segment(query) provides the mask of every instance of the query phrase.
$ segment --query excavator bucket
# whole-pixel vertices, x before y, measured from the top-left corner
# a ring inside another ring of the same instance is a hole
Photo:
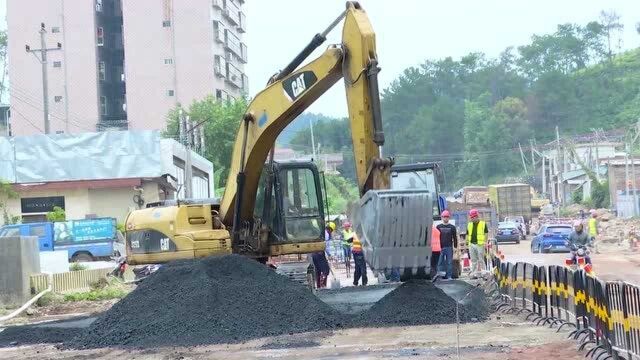
[[[395,268],[401,271],[402,278],[426,278],[430,272],[431,240],[433,217],[433,194],[427,190],[369,190],[352,209],[352,217],[355,231],[362,243],[366,263],[375,271],[389,271]]]

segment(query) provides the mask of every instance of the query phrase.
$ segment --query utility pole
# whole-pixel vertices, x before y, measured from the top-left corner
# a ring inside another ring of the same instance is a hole
[[[25,45],[26,52],[31,53],[36,57],[41,64],[42,68],[43,97],[43,106],[44,128],[45,134],[49,134],[50,132],[49,110],[48,93],[48,72],[47,53],[50,51],[61,50],[62,44],[58,42],[56,48],[47,48],[45,36],[47,32],[45,28],[45,24],[41,23],[40,33],[41,45],[41,49],[31,49],[29,45]],[[64,99],[66,103],[69,99]],[[40,56],[36,55],[39,51]]]
[[[541,165],[542,171],[542,192],[544,196],[546,196],[547,188],[546,168],[546,160],[547,160],[544,156],[541,158],[542,162],[542,167]]]
[[[599,135],[597,129],[595,129],[594,131],[593,129],[595,136],[595,146],[596,168],[596,176],[599,183],[601,181],[599,169],[599,159],[600,161],[599,154]]]
[[[316,157],[316,153],[315,142],[314,137],[312,120],[309,121],[309,122],[311,134],[311,138],[312,150],[313,161],[315,161]]]
[[[529,173],[528,172],[524,155],[522,148],[520,143],[518,143],[519,148],[522,162],[525,174]]]
[[[530,145],[531,159],[532,173],[535,174],[535,158],[534,149],[533,140],[530,139]]]
[[[629,142],[625,143],[625,183],[626,195],[627,199],[631,199],[630,192],[629,194],[630,189],[629,184],[629,164],[628,151],[629,147],[628,143]],[[634,208],[634,213],[635,211],[635,205]]]
[[[185,119],[185,128],[187,128],[186,145],[185,173],[185,198],[190,200],[193,196],[192,189],[193,180],[192,163],[192,153],[191,155],[193,145],[192,138],[193,125],[188,114]]]
[[[556,131],[556,166],[555,166],[557,181],[557,190],[556,194],[558,203],[562,203],[561,192],[561,171],[559,170],[560,166],[560,162],[561,156],[560,151],[560,140],[559,129],[557,125],[555,129]],[[563,159],[565,157],[563,156],[562,156]]]

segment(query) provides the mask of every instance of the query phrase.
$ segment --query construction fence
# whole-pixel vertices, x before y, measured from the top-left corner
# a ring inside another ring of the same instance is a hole
[[[52,275],[52,291],[58,293],[63,293],[81,291],[86,291],[90,290],[92,284],[104,278],[106,278],[111,269],[106,268],[102,269],[96,269],[72,271],[61,273],[56,273]],[[48,287],[48,274],[35,274],[30,276],[31,290],[32,294],[37,294]]]
[[[526,319],[540,326],[557,327],[558,332],[563,328],[568,327],[573,328],[569,336],[579,341],[581,351],[590,346],[586,355],[598,359],[640,359],[640,288],[635,285],[618,281],[603,281],[581,270],[576,271],[564,266],[539,266],[523,262],[513,263],[504,261],[504,257],[497,252],[491,255],[491,265],[499,296],[498,309],[519,314],[526,313]]]

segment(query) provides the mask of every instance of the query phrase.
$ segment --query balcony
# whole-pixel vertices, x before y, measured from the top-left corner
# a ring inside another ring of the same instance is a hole
[[[242,11],[240,12],[239,13],[239,24],[237,28],[239,33],[245,33],[246,31],[246,16]]]
[[[224,4],[223,15],[228,18],[231,23],[236,26],[240,24],[240,14],[239,16],[240,11],[236,4],[234,3],[230,0],[225,0]]]
[[[226,81],[234,86],[238,88],[242,88],[243,84],[243,73],[231,63],[227,63],[227,74]]]
[[[220,43],[225,43],[225,32],[226,30],[224,26],[218,21],[213,21],[213,25],[214,37],[215,41],[219,42]]]
[[[219,55],[215,55],[214,72],[216,76],[223,78],[225,78],[227,73],[227,62],[225,58]]]
[[[235,35],[229,30],[225,28],[225,47],[233,52],[238,56],[241,57],[242,55],[242,44],[239,38]]]
[[[241,53],[240,58],[242,62],[242,63],[246,64],[248,62],[247,51],[248,51],[247,48],[246,44],[242,43],[241,44]]]
[[[212,4],[213,8],[222,9],[223,9],[224,5],[223,4],[223,0],[212,0]]]

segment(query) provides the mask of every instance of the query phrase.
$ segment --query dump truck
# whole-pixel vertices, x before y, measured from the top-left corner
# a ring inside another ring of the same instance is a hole
[[[504,221],[508,218],[513,218],[522,217],[526,227],[526,234],[530,234],[530,224],[532,216],[531,207],[531,198],[530,185],[526,184],[499,184],[488,186],[489,194],[489,199],[491,207],[495,209],[498,221]]]

